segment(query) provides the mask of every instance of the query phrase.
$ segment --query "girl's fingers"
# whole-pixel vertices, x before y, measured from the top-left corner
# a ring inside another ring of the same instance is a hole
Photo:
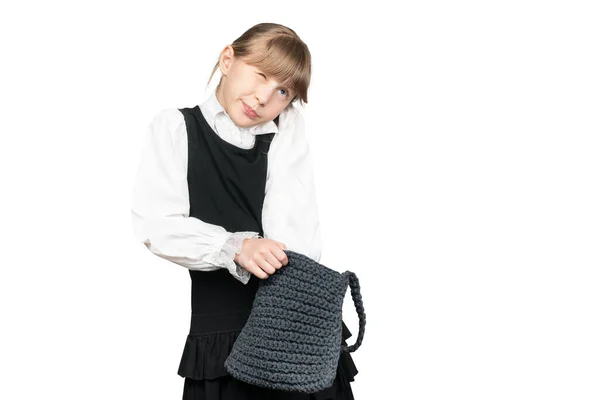
[[[281,268],[282,264],[277,258],[275,255],[270,252],[269,253],[265,255],[267,256],[265,258],[267,262],[277,270],[280,268]]]
[[[283,250],[279,249],[274,249],[274,255],[283,266],[287,265],[288,261],[287,256]]]
[[[288,264],[287,256],[283,250],[287,250],[287,247],[283,243],[273,240],[265,240],[266,242],[261,246],[257,246],[248,250],[251,259],[246,263],[248,267],[247,270],[256,276],[261,279],[265,279],[274,273],[283,266]]]
[[[254,260],[263,271],[270,275],[274,273],[275,272],[275,268],[265,259],[265,256],[260,253],[257,253],[254,259]]]
[[[248,271],[257,277],[261,279],[267,279],[269,275],[265,272],[263,270],[255,261],[251,260],[248,263]]]
[[[273,249],[273,253],[278,260],[283,266],[287,265],[288,261],[287,257],[283,250],[287,250],[287,248],[284,243],[279,242],[275,241],[276,245],[277,244],[278,248]]]

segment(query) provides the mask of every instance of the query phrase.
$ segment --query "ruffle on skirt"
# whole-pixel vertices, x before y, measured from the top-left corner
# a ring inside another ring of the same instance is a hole
[[[239,333],[239,331],[212,334],[188,335],[179,367],[178,374],[186,379],[184,387],[184,400],[190,399],[197,400],[204,399],[208,400],[247,399],[262,398],[253,396],[271,397],[275,399],[304,400],[352,400],[353,396],[350,385],[358,371],[349,353],[342,353],[339,360],[335,379],[332,386],[312,394],[283,392],[254,386],[234,379],[225,369],[224,363],[231,350]],[[347,345],[346,340],[353,335],[343,322],[342,331],[342,343]]]
[[[178,372],[179,376],[191,378],[196,380],[213,379],[229,375],[224,366],[225,361],[229,354],[240,332],[236,331],[223,333],[196,335],[188,335],[186,341]]]

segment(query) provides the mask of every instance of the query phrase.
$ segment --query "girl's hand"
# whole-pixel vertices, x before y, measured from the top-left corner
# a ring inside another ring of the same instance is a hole
[[[261,238],[244,239],[240,252],[235,255],[234,259],[240,266],[260,279],[265,279],[274,273],[283,266],[287,265],[288,261],[286,254],[282,251],[288,248],[282,243],[274,240]]]

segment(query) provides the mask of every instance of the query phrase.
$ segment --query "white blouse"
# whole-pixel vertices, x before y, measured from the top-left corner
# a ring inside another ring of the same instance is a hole
[[[238,280],[246,284],[252,275],[232,260],[239,251],[245,238],[259,237],[258,232],[227,232],[223,227],[207,223],[189,215],[189,197],[187,181],[187,167],[188,157],[186,125],[182,113],[176,108],[162,109],[156,114],[148,127],[133,192],[131,214],[135,241],[142,242],[154,254],[189,269],[208,271],[225,268]],[[279,129],[273,121],[248,128],[240,128],[230,119],[213,92],[209,98],[200,105],[201,113],[218,135],[228,142],[241,148],[248,149],[254,147],[255,135],[275,132],[268,155],[268,167],[262,218],[264,237],[284,243],[288,249],[304,254],[316,261],[320,259],[322,247],[314,181],[308,145],[305,135],[304,120],[300,109],[291,104],[279,115]]]

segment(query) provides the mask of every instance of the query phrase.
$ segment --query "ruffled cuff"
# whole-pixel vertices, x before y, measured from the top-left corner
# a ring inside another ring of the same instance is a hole
[[[243,243],[245,239],[261,237],[257,232],[236,232],[231,234],[224,244],[219,254],[219,263],[227,266],[227,268],[232,275],[242,283],[247,284],[250,278],[251,273],[245,270],[238,264],[234,260],[236,254],[240,253]]]

